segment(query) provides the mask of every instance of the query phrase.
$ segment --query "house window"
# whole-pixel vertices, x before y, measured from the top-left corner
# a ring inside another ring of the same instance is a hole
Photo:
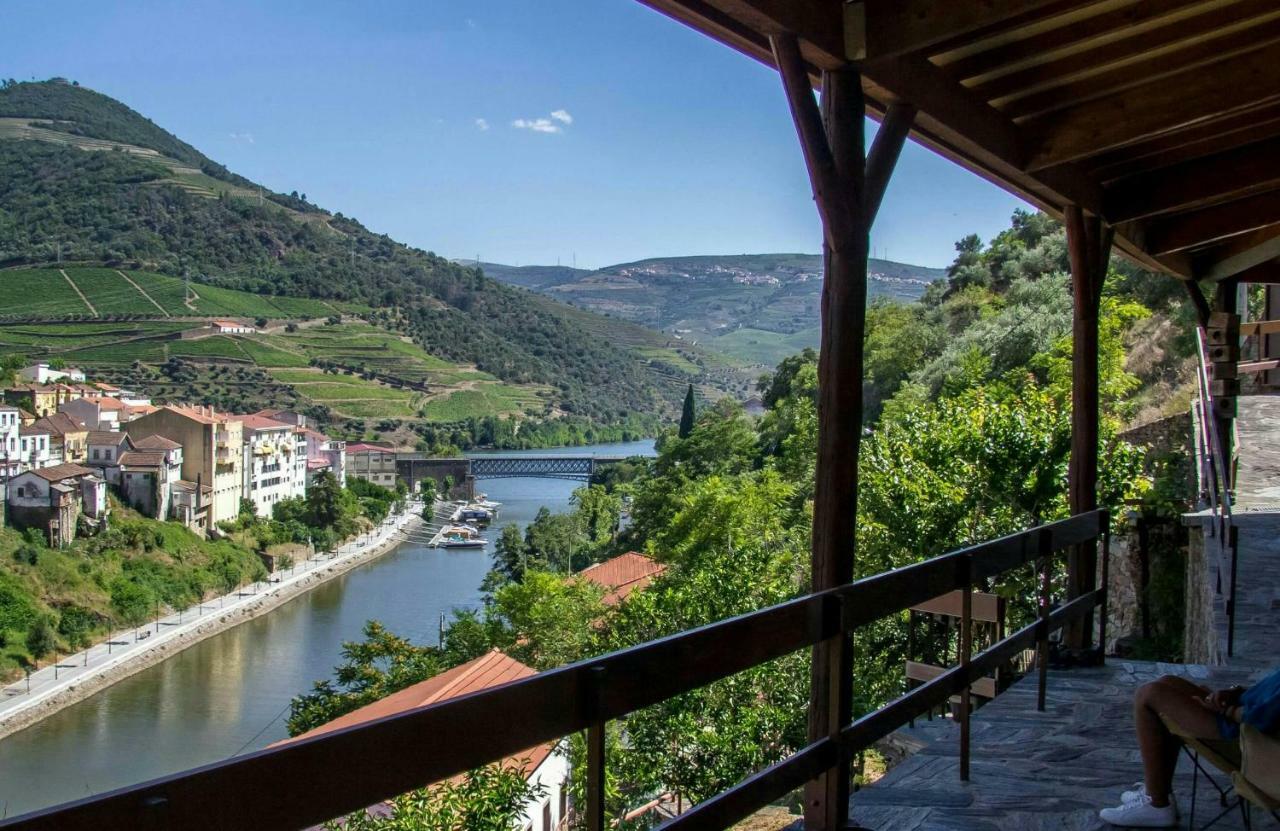
[[[100,449],[93,449],[93,460],[100,460]]]

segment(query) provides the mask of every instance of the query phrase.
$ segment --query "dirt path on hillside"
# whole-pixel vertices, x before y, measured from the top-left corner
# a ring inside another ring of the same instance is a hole
[[[100,316],[88,299],[70,277],[64,269],[58,269],[62,275],[88,308],[92,314],[96,317]]]
[[[118,274],[132,286],[159,310],[163,314],[167,317],[171,317],[170,313],[149,295],[145,290],[122,271],[118,270],[115,272]]]

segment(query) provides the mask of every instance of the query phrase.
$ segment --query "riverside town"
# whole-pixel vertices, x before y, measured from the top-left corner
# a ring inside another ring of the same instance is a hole
[[[0,831],[1034,831],[1130,828],[1280,830],[1280,8],[1273,0],[512,0],[152,4],[52,1],[7,6],[0,32]]]

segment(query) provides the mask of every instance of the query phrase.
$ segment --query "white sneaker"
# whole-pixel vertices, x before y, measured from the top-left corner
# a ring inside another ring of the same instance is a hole
[[[1143,800],[1147,797],[1147,793],[1145,789],[1145,783],[1142,781],[1134,783],[1132,789],[1124,791],[1121,795],[1121,804],[1128,804]],[[1180,815],[1176,801],[1176,796],[1171,792],[1169,798],[1176,814]]]
[[[1175,827],[1178,823],[1177,812],[1172,803],[1163,807],[1157,807],[1151,804],[1150,797],[1143,795],[1140,799],[1126,803],[1114,808],[1103,809],[1099,813],[1100,818],[1109,825],[1128,827],[1159,828]]]

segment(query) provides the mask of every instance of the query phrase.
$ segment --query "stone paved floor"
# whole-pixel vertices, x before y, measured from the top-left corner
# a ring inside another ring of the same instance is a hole
[[[974,715],[970,783],[958,781],[958,743],[954,730],[933,733],[937,738],[889,772],[883,780],[853,796],[853,816],[862,826],[883,831],[1031,831],[1098,829],[1106,827],[1096,818],[1098,807],[1116,804],[1119,792],[1141,778],[1141,764],[1132,736],[1131,703],[1135,687],[1162,674],[1183,674],[1211,688],[1246,683],[1280,662],[1280,514],[1254,513],[1241,518],[1236,655],[1225,667],[1208,667],[1111,660],[1105,667],[1050,672],[1046,713],[1035,710],[1035,677],[1025,678]],[[1183,758],[1176,787],[1185,815],[1190,795],[1190,764]],[[1196,820],[1202,824],[1210,818],[1217,801],[1203,798],[1203,782]],[[1238,813],[1233,813],[1213,828],[1242,829]],[[1254,828],[1276,828],[1276,823],[1254,811]]]
[[[1238,397],[1236,429],[1238,461],[1236,471],[1236,508],[1239,513],[1257,510],[1280,510],[1280,396],[1254,395]]]

